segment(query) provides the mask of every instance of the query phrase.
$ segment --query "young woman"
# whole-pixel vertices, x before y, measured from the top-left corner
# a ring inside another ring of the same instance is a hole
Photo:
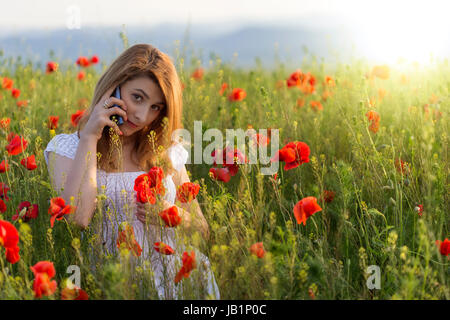
[[[143,250],[138,259],[150,262],[154,274],[155,284],[160,298],[180,298],[179,285],[173,282],[181,263],[180,258],[184,250],[189,251],[189,236],[197,231],[207,240],[209,236],[208,226],[196,199],[188,204],[180,204],[177,208],[183,222],[175,228],[164,228],[157,213],[174,205],[178,186],[189,181],[185,166],[188,155],[182,144],[172,141],[172,132],[181,127],[182,103],[182,89],[175,67],[167,55],[148,44],[137,44],[124,51],[111,65],[98,81],[90,108],[84,113],[78,124],[77,132],[57,135],[50,141],[44,153],[53,186],[68,204],[73,196],[77,210],[66,217],[84,229],[90,225],[97,207],[97,195],[105,193],[106,199],[99,225],[104,254],[117,253],[117,240],[120,225],[125,221],[133,227],[136,241]],[[139,175],[147,172],[154,166],[162,167],[165,175],[163,182],[165,189],[165,197],[154,205],[137,203],[134,182]],[[219,299],[219,292],[207,257],[196,250],[196,265],[202,268],[206,275],[205,283],[207,294]],[[154,242],[163,242],[176,250],[174,255],[163,255],[153,249]],[[122,116],[124,123],[120,126],[110,119],[111,115]],[[118,85],[121,98],[112,97]]]

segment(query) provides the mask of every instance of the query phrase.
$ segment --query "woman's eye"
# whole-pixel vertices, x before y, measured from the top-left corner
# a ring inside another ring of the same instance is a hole
[[[160,107],[158,105],[154,105],[150,108],[153,108],[153,110],[158,111],[160,110]],[[157,109],[154,109],[155,108]]]
[[[133,94],[133,96],[138,102],[142,101],[142,97],[139,95]]]

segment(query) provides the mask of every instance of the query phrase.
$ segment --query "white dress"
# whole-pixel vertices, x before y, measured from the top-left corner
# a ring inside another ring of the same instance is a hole
[[[181,258],[183,251],[191,252],[191,247],[185,248],[177,232],[177,228],[162,228],[158,226],[150,225],[146,226],[136,218],[136,193],[134,189],[134,180],[146,171],[130,172],[108,173],[98,168],[97,173],[97,180],[98,194],[105,193],[107,199],[103,209],[102,225],[103,251],[107,254],[117,254],[116,240],[118,235],[118,227],[123,220],[129,222],[133,227],[136,240],[142,249],[142,254],[138,259],[140,264],[145,260],[149,261],[154,275],[154,284],[158,292],[160,299],[177,299],[181,293],[181,284],[176,285],[173,280],[181,265]],[[207,297],[215,299],[220,299],[219,291],[208,258],[195,248],[192,248],[195,252],[198,272],[202,278],[202,294],[198,298]],[[44,152],[44,156],[48,167],[50,151],[74,160],[79,140],[76,132],[71,134],[58,134],[48,144]],[[174,168],[179,172],[184,166],[188,157],[188,152],[178,143],[170,147],[167,151]],[[171,204],[175,204],[176,188],[171,175],[166,175],[163,181],[166,191],[164,198]],[[153,250],[153,243],[161,241],[171,246],[176,252],[172,255],[163,255]]]

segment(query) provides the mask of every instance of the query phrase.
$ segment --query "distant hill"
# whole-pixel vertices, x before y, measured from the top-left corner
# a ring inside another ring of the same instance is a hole
[[[336,51],[340,53],[340,58],[344,59],[351,54],[351,44],[345,32],[334,30],[330,32],[308,29],[304,27],[258,26],[245,26],[225,32],[216,31],[196,26],[191,27],[168,24],[164,24],[153,27],[126,27],[125,31],[130,45],[137,43],[150,43],[172,56],[175,55],[175,41],[179,40],[180,45],[186,45],[186,57],[188,62],[192,53],[202,57],[203,64],[207,66],[213,53],[224,61],[232,61],[234,53],[238,54],[235,64],[240,67],[250,67],[255,65],[255,57],[259,57],[265,67],[274,67],[276,53],[281,61],[286,64],[299,65],[305,53],[304,48],[320,57],[334,59]],[[43,66],[50,60],[54,59],[63,62],[72,63],[81,55],[89,56],[96,53],[104,62],[109,63],[123,51],[122,41],[119,35],[123,27],[105,27],[103,28],[83,28],[79,30],[64,29],[51,31],[33,31],[23,32],[13,35],[0,37],[0,48],[5,56],[16,57],[21,54],[23,60],[30,60]]]

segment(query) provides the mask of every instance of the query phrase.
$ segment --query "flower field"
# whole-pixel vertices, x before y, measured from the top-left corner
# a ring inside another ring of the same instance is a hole
[[[447,60],[434,60],[428,65],[400,61],[394,65],[372,65],[362,60],[330,65],[310,55],[293,68],[279,61],[275,70],[266,70],[260,62],[246,71],[215,58],[202,64],[194,58],[189,64],[177,50],[173,56],[183,85],[183,126],[193,132],[194,121],[202,121],[203,129],[269,129],[266,134],[254,135],[249,143],[270,145],[271,131],[279,129],[279,149],[271,160],[280,162],[275,175],[261,175],[260,164],[248,164],[243,146],[227,149],[238,161],[233,164],[186,164],[192,183],[177,190],[177,202],[188,202],[196,198],[209,225],[210,241],[205,241],[198,232],[184,238],[187,246],[195,247],[208,256],[222,299],[449,299],[449,251],[449,145],[450,67]],[[71,63],[52,61],[41,66],[2,56],[0,60],[0,294],[1,299],[158,299],[149,269],[136,264],[142,249],[133,239],[132,228],[124,227],[118,237],[118,254],[101,257],[101,264],[95,265],[91,251],[99,239],[94,226],[97,220],[83,232],[64,218],[74,209],[67,198],[65,202],[52,187],[43,151],[54,134],[75,132],[77,122],[89,106],[94,88],[101,74],[93,65],[107,67],[99,56],[82,57]],[[163,255],[178,254],[180,258],[176,277],[168,280],[171,286],[183,286],[183,299],[215,298],[199,295],[203,286],[202,267],[189,249],[181,253],[160,242],[149,248]],[[183,222],[172,209],[160,212],[161,220],[168,228],[179,228]],[[78,266],[80,270],[79,287],[69,281],[68,266]],[[135,189],[143,203],[155,197],[136,184]],[[370,266],[378,266],[379,283],[372,288],[374,274]],[[97,217],[101,216],[103,196],[99,192]]]

